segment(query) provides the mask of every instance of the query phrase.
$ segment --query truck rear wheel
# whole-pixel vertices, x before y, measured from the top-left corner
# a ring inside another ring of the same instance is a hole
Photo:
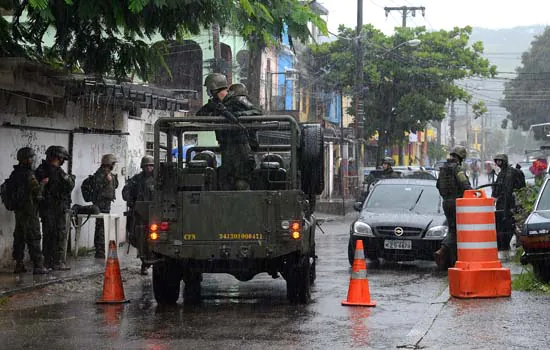
[[[184,277],[184,291],[183,296],[184,300],[184,304],[189,305],[195,305],[200,303],[201,299],[201,288],[202,274],[198,273],[190,273]]]
[[[153,288],[155,299],[159,305],[165,305],[176,304],[179,297],[180,291],[181,274],[176,263],[169,261],[163,261],[165,262],[160,262],[153,265]]]
[[[296,303],[305,304],[309,302],[311,296],[310,293],[310,284],[311,280],[310,271],[311,267],[309,257],[305,256],[299,258],[297,262],[293,264],[288,272],[286,281],[287,283],[287,299],[292,303]]]

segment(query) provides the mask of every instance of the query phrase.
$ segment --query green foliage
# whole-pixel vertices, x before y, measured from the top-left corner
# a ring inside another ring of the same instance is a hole
[[[522,54],[522,66],[516,68],[517,77],[505,84],[504,97],[502,104],[510,114],[506,117],[512,122],[513,129],[521,128],[528,131],[530,125],[547,122],[550,108],[550,100],[547,92],[550,81],[550,27],[547,27],[543,33],[535,38],[528,50]]]
[[[536,292],[546,294],[550,294],[550,284],[544,283],[538,280],[533,271],[531,266],[529,264],[529,268],[523,268],[521,275],[515,275],[512,281],[512,289],[517,291],[521,291]]]
[[[488,110],[484,102],[485,101],[478,101],[472,105],[473,115],[474,113],[474,119],[477,119],[481,117],[487,113],[489,111]]]
[[[525,187],[517,191],[516,190],[517,211],[514,215],[517,225],[521,228],[529,215],[533,210],[537,197],[542,185],[542,181],[537,178],[534,185],[529,184]]]
[[[180,40],[189,35],[195,34],[215,23],[220,24],[221,30],[230,29],[261,46],[277,42],[287,24],[289,36],[302,40],[309,37],[308,21],[326,33],[326,23],[305,4],[298,0],[203,0],[199,1],[167,0],[30,0],[15,2],[12,31],[5,22],[0,22],[0,55],[5,56],[27,56],[55,66],[61,66],[72,71],[79,70],[88,74],[113,75],[119,79],[123,79],[134,73],[146,81],[154,70],[165,65],[163,58],[166,50],[161,46],[150,46],[151,36],[159,34],[166,40]],[[50,47],[42,47],[46,33],[52,30],[55,34],[55,43]]]
[[[427,146],[427,154],[432,164],[440,160],[445,159],[446,155],[447,155],[447,151],[443,145],[439,144],[436,142],[429,142]]]
[[[315,78],[311,84],[321,91],[329,91],[342,90],[345,94],[354,96],[359,94],[365,111],[364,136],[369,137],[377,131],[382,135],[382,144],[392,142],[401,142],[405,131],[415,132],[426,127],[428,122],[442,120],[445,114],[445,105],[448,100],[469,100],[470,96],[466,91],[453,83],[456,80],[474,76],[490,77],[496,75],[496,67],[489,64],[488,60],[482,57],[483,49],[482,42],[467,46],[472,29],[468,27],[445,31],[429,32],[424,27],[414,28],[397,28],[394,35],[388,36],[369,24],[363,27],[361,39],[364,65],[364,85],[359,92],[356,87],[356,32],[351,28],[339,27],[339,38],[334,42],[310,46],[307,57],[309,74]],[[420,46],[412,47],[402,44],[412,39],[421,39]],[[356,114],[353,109],[349,113]]]

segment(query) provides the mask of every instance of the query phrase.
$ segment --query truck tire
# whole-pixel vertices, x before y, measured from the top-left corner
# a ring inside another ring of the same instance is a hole
[[[192,273],[185,277],[184,282],[184,291],[183,296],[185,305],[198,305],[201,301],[201,288],[202,274],[198,273]]]
[[[160,262],[153,265],[153,290],[156,301],[160,305],[167,305],[176,304],[179,297],[180,289],[181,275],[177,266],[177,265],[169,261]]]
[[[292,303],[307,304],[309,301],[311,296],[310,291],[310,262],[309,257],[303,256],[298,259],[298,261],[291,266],[288,272],[286,281],[287,283],[287,299]]]
[[[300,163],[302,190],[309,195],[320,195],[324,189],[324,151],[323,130],[320,124],[302,124],[302,133],[300,143],[301,150],[300,155]]]

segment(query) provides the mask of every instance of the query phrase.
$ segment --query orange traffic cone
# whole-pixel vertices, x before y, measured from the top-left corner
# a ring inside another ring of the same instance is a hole
[[[352,271],[348,291],[347,300],[342,301],[342,305],[353,306],[369,306],[373,307],[376,306],[376,301],[371,301],[370,297],[369,284],[366,273],[366,263],[364,253],[363,240],[356,240],[355,258],[352,267]]]
[[[117,254],[116,244],[114,240],[109,241],[109,249],[104,276],[103,296],[96,303],[107,304],[125,303],[129,301],[125,297],[122,282]]]
[[[498,257],[495,223],[494,199],[486,196],[484,190],[466,190],[463,197],[456,200],[457,246],[458,259],[454,267],[448,269],[448,274],[450,294],[454,297],[465,298],[509,297],[511,293],[511,274],[510,269],[502,267]]]

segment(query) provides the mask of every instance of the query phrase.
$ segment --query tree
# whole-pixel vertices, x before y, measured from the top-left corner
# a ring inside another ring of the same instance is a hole
[[[232,29],[246,38],[254,38],[259,44],[275,43],[282,33],[283,24],[288,26],[290,35],[302,40],[310,34],[307,25],[309,21],[326,32],[326,26],[322,19],[298,0],[211,0],[193,1],[171,0],[18,0],[13,2],[14,15],[11,32],[3,19],[0,23],[1,56],[17,56],[22,55],[71,70],[80,70],[88,74],[109,75],[122,79],[134,73],[146,81],[155,68],[166,66],[162,56],[168,49],[162,44],[151,46],[148,42],[153,35],[160,34],[163,38],[181,40],[187,35],[196,34],[213,23],[219,23],[222,29]],[[54,43],[49,47],[43,46],[47,30],[55,33]]]
[[[334,42],[310,46],[309,67],[311,75],[319,77],[315,82],[322,89],[333,91],[337,85],[348,95],[359,95],[363,102],[367,120],[363,129],[365,139],[379,131],[379,155],[389,144],[399,144],[403,142],[405,130],[414,132],[424,129],[429,121],[438,121],[444,118],[446,101],[469,100],[471,96],[463,89],[453,84],[453,81],[473,76],[495,76],[497,67],[489,65],[488,60],[482,57],[483,45],[479,42],[468,45],[472,27],[458,28],[448,31],[427,32],[424,27],[412,28],[396,28],[396,33],[389,37],[368,24],[362,31],[362,40],[365,64],[363,68],[366,82],[361,91],[353,91],[355,80],[355,30],[343,27],[339,27],[339,38]],[[413,39],[420,39],[421,45],[415,48],[407,47],[403,43]],[[356,114],[352,108],[349,113]]]
[[[548,26],[541,35],[536,36],[529,49],[522,54],[522,66],[516,68],[517,76],[505,84],[504,97],[502,105],[510,113],[507,117],[511,122],[514,129],[521,128],[525,131],[529,129],[530,125],[547,122],[550,115],[550,94],[549,90],[550,82],[550,29]]]

